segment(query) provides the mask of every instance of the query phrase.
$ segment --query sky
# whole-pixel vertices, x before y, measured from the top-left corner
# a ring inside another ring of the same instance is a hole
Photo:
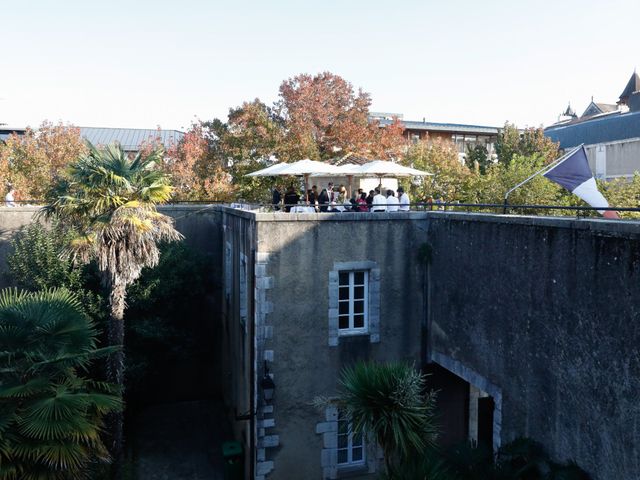
[[[226,119],[229,109],[258,97],[268,105],[277,100],[281,82],[298,74],[331,71],[372,95],[371,111],[401,113],[405,119],[497,126],[509,121],[521,127],[552,124],[569,102],[580,115],[593,97],[596,102],[615,103],[640,60],[634,22],[640,15],[640,2],[629,0],[580,0],[393,1],[327,0],[311,2],[300,0],[224,1],[212,0],[150,1],[0,0],[0,36],[3,46],[0,58],[0,122],[15,127],[36,126],[47,120],[80,126],[185,129],[195,120]]]

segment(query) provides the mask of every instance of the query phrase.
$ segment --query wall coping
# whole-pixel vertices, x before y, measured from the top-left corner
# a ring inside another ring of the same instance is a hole
[[[224,206],[218,206],[224,213],[260,222],[294,222],[305,221],[318,222],[327,221],[336,222],[349,221],[389,221],[450,220],[462,222],[478,222],[511,225],[521,225],[539,227],[550,227],[589,231],[596,233],[615,236],[640,236],[640,221],[634,220],[614,220],[595,218],[556,217],[541,216],[507,215],[484,213],[453,212],[441,211],[428,211],[361,213],[350,212],[338,213],[265,213],[235,209]]]
[[[191,211],[195,213],[200,211],[205,212],[210,211],[214,211],[222,207],[217,204],[164,204],[158,206],[158,210],[171,212],[174,211]],[[36,206],[32,205],[25,206],[21,205],[14,207],[9,207],[2,205],[0,208],[0,213],[10,213],[39,212],[44,206],[40,205]]]

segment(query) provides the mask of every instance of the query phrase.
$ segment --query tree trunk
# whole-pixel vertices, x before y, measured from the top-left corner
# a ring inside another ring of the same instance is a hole
[[[124,285],[111,285],[109,297],[110,315],[108,326],[108,345],[122,347],[107,358],[107,377],[108,381],[121,387],[122,396],[124,393],[124,362],[125,358],[124,345],[124,315],[126,290]],[[108,421],[111,437],[110,447],[113,463],[113,477],[118,480],[122,477],[122,472],[124,457],[124,444],[123,429],[124,417],[123,412],[116,412],[110,415]]]

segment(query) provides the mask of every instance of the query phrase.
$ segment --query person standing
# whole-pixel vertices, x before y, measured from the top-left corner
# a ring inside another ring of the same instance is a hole
[[[387,200],[385,196],[381,194],[379,186],[375,190],[375,195],[373,198],[371,209],[372,212],[383,212],[387,209],[386,204],[387,204]]]
[[[367,203],[367,197],[365,193],[361,193],[359,198],[357,200],[357,208],[359,212],[367,212],[369,211],[369,207]]]
[[[327,212],[328,208],[328,206],[330,203],[328,190],[327,189],[323,189],[320,193],[318,197],[318,199],[319,209],[321,213]]]
[[[14,187],[10,184],[7,186],[8,190],[7,194],[5,196],[5,206],[10,207],[16,207],[15,198],[16,191],[15,191]]]
[[[388,191],[387,189],[387,196],[386,200],[387,204],[387,211],[390,212],[397,212],[399,209],[399,201],[397,197],[396,198],[395,193],[393,190],[389,189]]]
[[[404,192],[404,189],[401,185],[398,189],[399,202],[400,206],[399,207],[399,211],[409,211],[410,209],[410,199],[407,193]]]
[[[286,193],[284,197],[285,211],[289,214],[291,207],[297,205],[301,197],[296,193],[295,188],[292,184],[288,188]]]
[[[317,186],[313,185],[309,193],[309,197],[308,200],[310,205],[316,205],[318,200],[318,193]]]
[[[272,197],[272,204],[275,211],[279,211],[280,209],[280,205],[282,198],[279,185],[276,185],[273,190]]]
[[[366,197],[366,201],[368,208],[368,210],[371,210],[372,205],[374,196],[375,194],[374,190],[370,190],[372,191],[369,191],[369,195]]]

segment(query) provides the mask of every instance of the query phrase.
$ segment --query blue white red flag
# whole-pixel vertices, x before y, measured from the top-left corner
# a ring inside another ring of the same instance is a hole
[[[597,185],[590,169],[585,151],[583,145],[566,158],[543,174],[547,178],[559,184],[583,200],[594,208],[608,208],[609,205],[607,201],[598,189]],[[604,218],[619,218],[617,212],[610,210],[597,210]]]

